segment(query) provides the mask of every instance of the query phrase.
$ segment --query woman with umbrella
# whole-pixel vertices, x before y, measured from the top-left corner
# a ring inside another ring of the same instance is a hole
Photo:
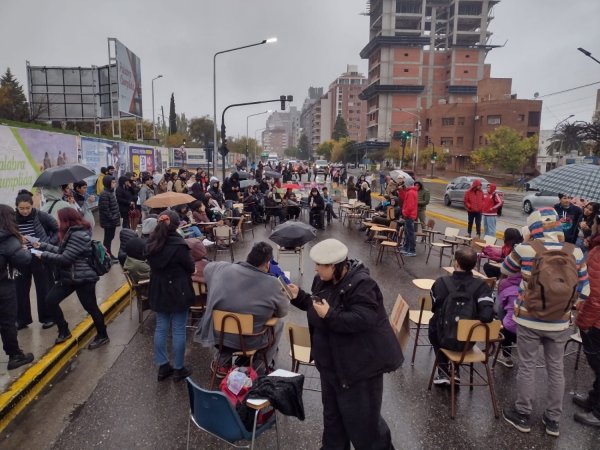
[[[301,210],[296,196],[292,189],[293,188],[287,188],[286,192],[284,195],[282,202],[285,209],[286,207],[286,218],[291,219],[298,220]]]

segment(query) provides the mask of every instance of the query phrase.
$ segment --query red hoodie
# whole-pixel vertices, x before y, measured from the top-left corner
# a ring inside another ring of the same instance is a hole
[[[418,204],[418,195],[416,186],[412,186],[405,190],[405,195],[403,204],[402,209],[402,213],[403,217],[411,219],[416,220],[417,216]]]
[[[590,285],[590,295],[585,301],[578,304],[578,312],[576,322],[577,326],[583,330],[587,330],[592,327],[600,329],[600,233],[592,239],[590,247],[591,249],[588,255],[587,263],[587,267]]]
[[[483,193],[481,189],[481,184],[480,180],[476,179],[473,182],[470,188],[466,192],[464,196],[464,205],[468,212],[477,212],[481,213],[483,209]]]
[[[482,211],[484,215],[492,216],[496,216],[499,208],[502,206],[502,202],[499,196],[496,192],[496,185],[490,182],[489,186],[491,192],[488,193],[486,192],[483,197],[483,206]]]

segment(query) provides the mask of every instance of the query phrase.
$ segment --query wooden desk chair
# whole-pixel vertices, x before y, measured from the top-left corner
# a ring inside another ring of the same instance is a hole
[[[267,361],[266,350],[274,344],[274,335],[272,326],[265,326],[261,331],[254,333],[253,314],[245,314],[219,310],[213,310],[213,326],[214,330],[219,337],[218,346],[217,345],[218,353],[216,358],[217,362],[223,350],[225,333],[234,334],[238,336],[240,350],[233,352],[233,356],[243,356],[250,360],[250,365],[252,365],[255,354],[260,351],[265,364],[265,369],[269,366]],[[264,336],[268,337],[267,344],[256,348],[248,348],[245,342],[245,338]],[[212,373],[211,378],[210,389],[213,390],[218,368],[216,363],[210,367]]]
[[[376,266],[380,261],[381,263],[383,258],[385,250],[391,250],[395,256],[398,264],[401,269],[404,265],[404,261],[402,253],[400,252],[402,240],[403,238],[404,228],[402,227],[399,232],[395,230],[388,239],[383,241],[379,242],[379,249],[376,260]],[[390,228],[394,228],[390,223]]]
[[[454,239],[458,236],[460,230],[456,228],[446,227],[444,232],[444,236],[441,242],[431,242],[429,246],[429,251],[426,260],[427,265],[432,250],[434,247],[438,251],[440,256],[439,260],[439,266],[442,267],[442,259],[444,255],[444,251],[447,249],[450,249],[450,261],[451,263],[453,258],[454,248],[460,243]]]
[[[251,214],[244,213],[243,215],[242,213],[242,220],[240,223],[240,231],[239,235],[241,235],[242,240],[245,240],[245,233],[248,231],[252,233],[253,238],[254,240],[254,225]]]
[[[298,255],[299,260],[298,262],[300,275],[303,275],[303,258],[304,246],[286,249],[286,248],[279,246],[277,248],[277,262],[280,263],[279,259],[281,255]]]
[[[488,386],[496,419],[499,415],[493,384],[493,380],[489,364],[489,359],[492,354],[492,342],[500,337],[501,322],[497,319],[488,324],[475,320],[464,320],[460,319],[458,324],[457,339],[462,342],[475,344],[483,343],[485,347],[482,351],[476,344],[469,350],[467,345],[463,351],[453,351],[441,348],[440,351],[450,360],[450,382],[451,386],[450,417],[454,420],[456,413],[456,383],[455,379],[456,367],[469,366],[469,384],[464,381],[465,376],[461,380],[461,387],[468,386],[472,390],[474,386]],[[438,358],[436,357],[427,389],[431,390],[435,374],[439,366]],[[477,362],[485,366],[485,375],[473,367]],[[474,375],[477,375],[479,383],[474,383]]]
[[[433,219],[428,219],[427,223],[423,224],[419,222],[421,225],[421,231],[416,231],[415,236],[418,241],[419,236],[421,239],[420,241],[427,244],[428,240],[431,236],[431,233],[427,233],[435,228],[435,220]]]
[[[187,328],[196,328],[201,320],[206,308],[207,294],[207,287],[206,283],[196,282],[198,281],[192,281],[195,297],[195,303],[190,308],[189,313],[190,311],[189,318]]]
[[[314,366],[314,361],[310,358],[311,346],[310,336],[308,327],[303,326],[291,323],[287,323],[286,326],[290,344],[290,354],[292,361],[292,365],[291,372],[298,372],[300,365]]]
[[[232,230],[230,226],[225,225],[221,226],[217,226],[213,228],[214,243],[213,247],[214,251],[214,258],[216,259],[218,252],[229,252],[231,257],[231,262],[234,262],[234,253],[232,235]]]
[[[135,298],[137,302],[138,316],[138,320],[140,327],[140,331],[143,335],[143,325],[144,316],[143,318],[144,304],[148,298],[147,293],[150,280],[140,280],[139,282],[135,282],[128,270],[123,270],[123,273],[126,279],[129,289],[130,317],[131,320],[133,317],[133,299]]]
[[[419,340],[422,328],[423,329],[428,331],[429,323],[433,315],[432,308],[432,299],[429,292],[423,292],[419,304],[419,309],[413,310],[409,310],[409,320],[411,324],[410,330],[415,330],[414,341],[411,363],[414,367],[414,363],[416,355],[417,347],[422,346],[432,347],[426,334],[425,338],[428,342],[424,343],[420,343]]]

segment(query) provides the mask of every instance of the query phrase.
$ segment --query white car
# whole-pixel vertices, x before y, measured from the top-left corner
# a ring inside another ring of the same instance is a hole
[[[550,191],[540,191],[538,192],[533,192],[525,196],[522,204],[523,210],[526,214],[530,214],[534,209],[542,207],[554,207],[559,201],[558,194]]]
[[[324,173],[325,166],[326,168],[328,164],[328,161],[324,160],[316,160],[315,163],[315,167],[317,168],[317,172],[320,173]]]

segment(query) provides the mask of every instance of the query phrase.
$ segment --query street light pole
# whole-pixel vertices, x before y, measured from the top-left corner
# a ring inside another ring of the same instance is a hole
[[[600,64],[600,60],[599,60],[592,56],[591,52],[588,51],[580,47],[576,49],[586,56],[593,60],[599,64]]]
[[[152,89],[152,112],[153,122],[152,120],[153,126],[153,140],[156,141],[156,128],[155,121],[154,92],[154,82],[155,80],[163,77],[163,75],[159,75],[154,78],[153,78],[151,83]]]
[[[221,54],[227,53],[252,47],[262,45],[268,43],[272,43],[277,42],[277,38],[269,38],[256,43],[246,45],[226,50],[220,51],[214,54],[213,59],[213,117],[214,121],[213,146],[213,172],[216,173],[216,159],[218,154],[217,127],[217,118],[216,95],[216,57]]]
[[[249,129],[248,131],[249,125],[249,118],[251,117],[269,113],[273,111],[272,110],[268,110],[259,113],[253,114],[247,116],[246,125],[246,162],[248,165],[249,155],[248,143],[249,137]],[[256,155],[254,155],[254,162],[256,162]]]
[[[256,130],[255,131],[255,137],[254,156],[254,160],[256,163],[257,155],[257,150],[258,144],[257,137],[257,133],[265,130],[268,128],[261,128]],[[261,145],[262,143],[262,136],[261,138]]]

